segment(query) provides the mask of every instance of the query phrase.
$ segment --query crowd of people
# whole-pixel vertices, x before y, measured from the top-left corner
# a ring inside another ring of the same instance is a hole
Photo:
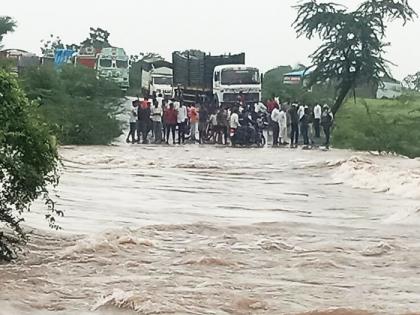
[[[246,104],[240,101],[230,106],[217,106],[213,104],[186,104],[176,99],[166,100],[160,94],[152,99],[146,97],[142,100],[138,99],[132,102],[132,106],[130,110],[130,131],[126,138],[127,143],[140,143],[169,144],[200,143],[219,143],[224,145],[239,143],[244,145],[265,144],[264,129],[272,136],[272,146],[284,146],[289,145],[294,149],[301,143],[305,146],[309,147],[320,143],[322,127],[325,140],[324,144],[328,149],[330,142],[330,133],[334,117],[328,105],[322,106],[318,104],[312,106],[288,102],[283,103],[274,97],[268,100],[266,104],[261,103],[253,104]]]
[[[320,104],[312,105],[306,105],[295,103],[282,103],[272,97],[267,103],[267,111],[271,114],[271,118],[273,129],[273,145],[284,145],[288,144],[287,139],[290,139],[290,147],[297,147],[299,143],[299,137],[301,136],[303,141],[303,145],[308,146],[312,146],[319,142],[321,138],[321,126],[323,131],[325,140],[324,145],[329,149],[331,129],[334,121],[334,116],[328,104],[321,106]]]

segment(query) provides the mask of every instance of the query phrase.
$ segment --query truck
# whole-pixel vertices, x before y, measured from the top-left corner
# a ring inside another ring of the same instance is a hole
[[[79,51],[76,57],[75,62],[77,64],[92,69],[96,69],[97,56],[101,51],[101,49],[96,49],[92,46],[82,46]]]
[[[152,95],[155,94],[157,95],[162,94],[162,96],[168,99],[173,96],[173,69],[165,67],[160,68],[154,69],[151,71],[151,75],[150,90]]]
[[[142,89],[151,96],[155,94],[157,95],[162,94],[163,98],[170,99],[173,95],[173,70],[168,67],[160,67],[156,68],[153,68],[149,71],[142,69]]]
[[[245,53],[233,55],[229,54],[215,56],[194,50],[183,52],[175,52],[172,54],[173,64],[174,88],[176,96],[180,98],[186,103],[212,103],[217,106],[226,105],[232,105],[240,101],[248,104],[261,102],[261,80],[259,68],[245,65]]]
[[[106,47],[108,48],[103,48],[99,54],[97,54],[96,63],[96,68],[98,76],[114,81],[121,89],[126,90],[129,88],[129,58],[125,52],[123,48],[111,47]]]

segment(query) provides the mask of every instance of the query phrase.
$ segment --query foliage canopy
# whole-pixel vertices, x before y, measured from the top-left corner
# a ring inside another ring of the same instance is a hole
[[[311,55],[313,71],[310,76],[310,85],[328,81],[334,82],[336,89],[336,99],[332,109],[334,113],[339,109],[349,92],[359,85],[368,84],[379,84],[383,75],[389,75],[388,62],[384,57],[385,49],[388,45],[385,39],[387,26],[386,21],[402,20],[404,24],[412,20],[417,16],[415,12],[410,6],[407,0],[366,0],[355,11],[350,11],[343,6],[333,3],[320,3],[316,0],[312,0],[296,6],[298,14],[294,24],[298,37],[305,36],[309,39],[318,36],[323,42],[319,48]]]
[[[99,145],[109,144],[122,133],[122,124],[118,118],[121,108],[122,97],[121,90],[113,82],[96,77],[96,71],[80,66],[65,65],[58,71],[52,67],[45,66],[37,68],[31,68],[24,72],[22,77],[24,89],[31,100],[36,100],[40,105],[37,110],[55,133],[60,144]]]
[[[5,35],[10,32],[13,32],[16,26],[16,22],[10,17],[6,16],[0,16],[0,48],[2,47],[1,44],[2,41]]]
[[[46,214],[51,226],[57,228],[52,214],[62,214],[54,208],[54,204],[49,197],[47,186],[58,184],[57,165],[58,157],[55,139],[46,124],[42,123],[40,118],[33,109],[35,105],[29,101],[20,88],[14,76],[0,69],[0,209],[0,224],[2,228],[0,232],[0,260],[9,260],[15,258],[17,246],[26,240],[26,236],[20,225],[23,220],[20,215],[28,210],[33,201],[42,196],[52,213]]]

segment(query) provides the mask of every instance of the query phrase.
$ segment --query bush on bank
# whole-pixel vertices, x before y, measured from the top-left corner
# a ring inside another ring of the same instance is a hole
[[[420,157],[420,97],[412,95],[408,96],[404,96],[396,100],[358,100],[355,104],[353,100],[349,100],[340,110],[337,114],[335,127],[333,133],[333,145],[337,148],[342,148],[369,151],[375,151],[387,153],[395,153],[413,158]]]
[[[16,257],[18,246],[26,241],[26,235],[21,227],[22,219],[22,213],[29,210],[31,203],[39,197],[43,197],[50,211],[47,216],[51,227],[57,228],[53,216],[62,214],[54,208],[54,204],[49,197],[47,187],[58,183],[57,167],[58,161],[58,156],[55,138],[52,136],[49,128],[32,109],[32,105],[24,94],[17,82],[16,76],[0,69],[0,260],[10,260]]]
[[[109,81],[97,78],[95,71],[82,67],[76,67],[68,65],[58,69],[48,66],[36,67],[28,69],[22,74],[22,83],[28,97],[39,105],[33,110],[38,112],[44,119],[55,133],[60,144],[69,145],[102,145],[109,144],[122,133],[122,124],[117,117],[121,110],[122,92],[116,85]]]

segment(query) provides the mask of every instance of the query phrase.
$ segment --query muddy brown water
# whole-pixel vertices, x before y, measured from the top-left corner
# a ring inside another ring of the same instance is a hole
[[[367,154],[334,150],[329,152],[280,149],[239,149],[205,146],[165,147],[118,145],[106,147],[65,147],[60,150],[65,166],[60,185],[55,192],[59,208],[65,210],[65,217],[58,219],[63,231],[49,231],[42,217],[42,205],[38,202],[27,218],[27,227],[32,233],[31,240],[22,257],[15,264],[0,265],[0,315],[53,314],[288,314],[327,315],[403,314],[420,311],[420,162],[397,157],[377,157]]]

